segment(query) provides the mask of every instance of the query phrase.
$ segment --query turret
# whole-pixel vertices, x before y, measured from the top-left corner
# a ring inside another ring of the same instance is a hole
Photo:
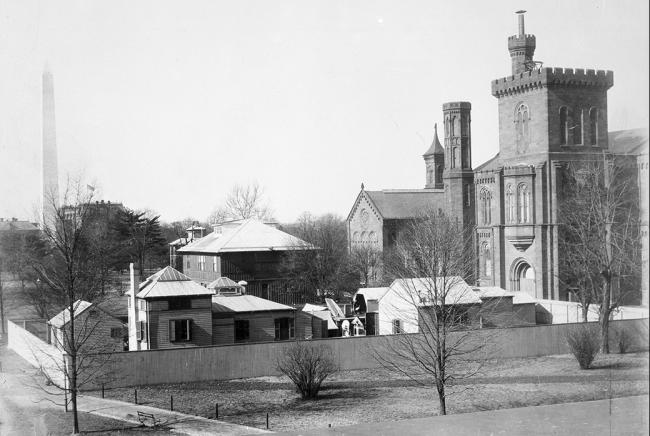
[[[445,123],[444,135],[445,149],[445,173],[461,170],[471,170],[471,103],[467,102],[451,102],[443,104],[443,111]]]
[[[535,66],[533,59],[534,52],[536,47],[536,39],[534,35],[525,35],[524,16],[525,10],[520,10],[515,13],[518,15],[518,34],[508,37],[508,47],[512,61],[512,76],[526,71],[533,70]]]
[[[423,156],[425,162],[426,172],[426,181],[425,188],[430,189],[444,189],[443,181],[444,155],[444,150],[439,140],[437,132],[437,124],[434,124],[434,138],[432,144]]]

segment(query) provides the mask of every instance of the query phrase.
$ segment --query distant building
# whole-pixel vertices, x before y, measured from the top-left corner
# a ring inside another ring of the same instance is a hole
[[[188,233],[185,237],[181,237],[169,243],[169,265],[181,272],[184,272],[182,257],[177,251],[188,244],[205,236],[205,228],[197,225],[193,225],[184,230]]]
[[[474,235],[476,260],[474,285],[499,287],[513,292],[522,292],[538,299],[568,300],[571,294],[559,281],[562,252],[558,251],[558,204],[562,204],[562,184],[568,163],[618,161],[631,170],[627,173],[632,187],[638,188],[639,210],[630,211],[640,221],[642,253],[641,289],[627,304],[648,304],[648,128],[613,132],[607,130],[607,92],[614,84],[612,72],[592,69],[548,68],[533,60],[537,38],[524,32],[524,16],[519,13],[519,32],[507,39],[512,66],[511,75],[491,82],[491,93],[498,101],[499,123],[499,151],[493,158],[473,169],[471,165],[471,103],[458,101],[443,104],[444,136],[441,145],[436,128],[431,146],[424,155],[425,184],[423,189],[377,191],[361,189],[347,217],[350,250],[360,247],[374,247],[385,254],[394,246],[404,228],[425,210],[442,210]]]
[[[176,250],[177,254],[182,256],[184,273],[197,282],[206,285],[224,275],[237,282],[242,281],[247,282],[246,290],[248,294],[286,304],[303,304],[302,293],[288,289],[287,282],[281,273],[281,267],[285,254],[291,250],[311,250],[315,248],[310,244],[278,229],[274,226],[255,219],[245,219],[215,225],[213,232]]]
[[[12,232],[17,232],[22,234],[31,233],[36,233],[40,232],[39,224],[23,220],[19,220],[16,218],[6,219],[4,218],[0,218],[0,236],[7,233]]]

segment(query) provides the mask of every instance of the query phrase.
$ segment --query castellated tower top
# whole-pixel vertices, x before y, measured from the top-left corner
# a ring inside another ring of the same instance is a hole
[[[536,39],[534,35],[525,33],[524,16],[525,10],[520,10],[515,13],[518,15],[518,34],[508,37],[508,47],[512,61],[512,75],[514,75],[533,69],[534,67],[533,57],[536,46]]]

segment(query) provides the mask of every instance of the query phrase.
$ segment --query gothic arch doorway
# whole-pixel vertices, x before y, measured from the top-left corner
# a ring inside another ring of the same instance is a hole
[[[518,292],[524,292],[535,298],[536,294],[535,272],[528,262],[522,259],[519,259],[513,263],[512,274],[511,281],[512,279],[512,290]]]

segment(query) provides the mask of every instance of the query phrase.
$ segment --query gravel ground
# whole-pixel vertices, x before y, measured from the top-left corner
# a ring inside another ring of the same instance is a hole
[[[382,370],[343,371],[333,376],[324,383],[319,399],[315,401],[301,401],[290,383],[283,377],[265,377],[235,380],[138,387],[138,398],[141,403],[163,408],[169,408],[170,396],[174,396],[174,410],[211,418],[215,418],[215,403],[219,403],[219,418],[229,422],[263,428],[268,412],[271,430],[283,431],[371,422],[389,421],[438,415],[438,401],[435,389],[421,386],[407,378]],[[451,387],[447,402],[448,413],[456,413],[600,399],[648,394],[648,352],[621,355],[598,356],[593,369],[580,370],[574,358],[568,355],[520,359],[494,360],[487,362],[480,375]],[[106,397],[133,402],[133,388],[119,388],[106,391]]]

